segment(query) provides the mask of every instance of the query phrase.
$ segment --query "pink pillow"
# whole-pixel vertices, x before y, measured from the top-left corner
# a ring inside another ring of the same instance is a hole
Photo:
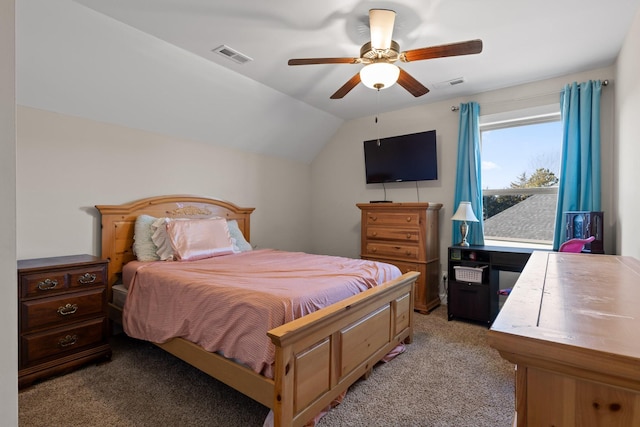
[[[226,219],[222,218],[212,218],[210,219],[199,219],[176,221],[170,221],[166,224],[167,232],[177,260],[185,261],[189,261],[230,254],[233,253],[233,245],[228,228]]]

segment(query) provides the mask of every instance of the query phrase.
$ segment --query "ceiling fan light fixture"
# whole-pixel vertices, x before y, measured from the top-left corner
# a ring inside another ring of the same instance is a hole
[[[392,35],[395,19],[395,12],[391,10],[379,9],[371,9],[369,12],[370,24],[371,46],[377,50],[386,50],[390,48],[391,44]]]
[[[400,73],[400,69],[394,64],[383,62],[378,62],[376,63],[368,64],[360,70],[360,81],[366,86],[373,89],[384,89],[389,87],[396,83]]]

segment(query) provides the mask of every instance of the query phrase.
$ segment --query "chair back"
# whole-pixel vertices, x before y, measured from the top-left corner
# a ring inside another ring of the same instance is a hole
[[[589,238],[585,239],[574,238],[566,241],[562,243],[558,250],[560,252],[564,252],[581,253],[585,245],[595,240],[595,236],[590,236]]]

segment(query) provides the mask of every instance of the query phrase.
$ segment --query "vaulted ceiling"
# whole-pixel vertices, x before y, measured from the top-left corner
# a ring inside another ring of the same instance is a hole
[[[17,2],[17,25],[18,103],[25,105],[201,140],[222,140],[235,147],[309,162],[344,119],[351,119],[606,66],[613,64],[638,7],[640,0],[538,0],[534,1],[474,0],[426,0],[389,1],[325,0],[317,3],[295,0],[250,1],[224,0],[34,0]],[[416,98],[398,85],[377,92],[360,84],[339,101],[328,98],[363,66],[343,64],[288,66],[287,59],[311,57],[358,57],[362,45],[369,40],[368,11],[374,7],[396,11],[393,39],[405,50],[482,38],[484,48],[480,54],[409,62],[400,66],[431,90],[425,95]],[[242,65],[212,51],[223,44],[253,59]],[[453,80],[462,80],[462,84],[450,85]]]

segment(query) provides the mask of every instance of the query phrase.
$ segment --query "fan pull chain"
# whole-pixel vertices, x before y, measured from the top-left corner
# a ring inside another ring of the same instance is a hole
[[[375,123],[377,132],[377,145],[379,148],[381,144],[380,139],[380,128],[378,123],[379,121],[380,103],[380,90],[378,87],[377,94],[377,111],[375,119]]]

